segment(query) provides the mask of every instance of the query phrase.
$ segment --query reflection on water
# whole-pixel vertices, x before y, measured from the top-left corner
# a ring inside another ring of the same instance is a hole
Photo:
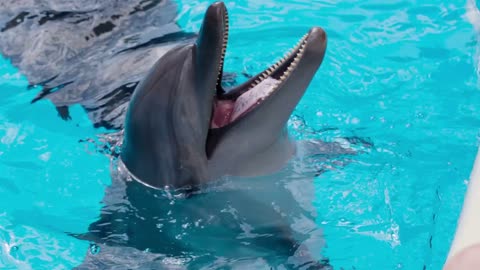
[[[123,119],[130,96],[138,82],[158,59],[162,55],[172,46],[191,41],[195,38],[195,34],[182,31],[175,21],[177,7],[175,3],[169,0],[101,1],[67,1],[38,1],[21,0],[0,3],[0,25],[5,25],[0,32],[0,52],[12,62],[27,78],[31,86],[41,86],[42,90],[32,99],[32,103],[45,99],[52,101],[57,108],[59,115],[66,120],[70,119],[69,106],[76,104],[81,104],[96,127],[122,128]]]

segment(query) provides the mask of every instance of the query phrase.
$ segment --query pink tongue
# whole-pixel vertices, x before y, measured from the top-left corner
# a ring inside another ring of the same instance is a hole
[[[217,100],[214,105],[213,114],[211,122],[211,128],[217,128],[222,127],[226,125],[230,122],[231,114],[233,110],[235,104],[233,101],[229,100]]]
[[[260,102],[273,92],[278,82],[276,79],[269,77],[248,91],[242,94],[235,102],[230,100],[216,100],[214,103],[213,114],[211,122],[211,128],[217,128],[222,127],[234,121],[254,107]]]

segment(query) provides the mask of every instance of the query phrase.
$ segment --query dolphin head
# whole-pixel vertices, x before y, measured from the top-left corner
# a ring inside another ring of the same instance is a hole
[[[217,2],[209,6],[206,12],[196,43],[177,47],[160,58],[147,76],[135,90],[126,115],[124,137],[120,158],[134,178],[147,185],[156,188],[172,187],[176,188],[193,186],[210,180],[209,163],[224,160],[231,165],[266,148],[277,140],[285,126],[292,112],[305,92],[314,75],[322,62],[326,48],[326,34],[321,28],[312,28],[286,56],[269,68],[244,83],[225,92],[220,85],[228,36],[228,16],[224,3]]]

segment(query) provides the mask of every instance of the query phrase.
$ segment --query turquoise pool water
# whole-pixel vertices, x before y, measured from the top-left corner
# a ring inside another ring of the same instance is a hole
[[[290,127],[300,137],[313,137],[331,141],[344,137],[361,137],[375,146],[343,169],[326,172],[317,178],[315,207],[319,210],[318,226],[323,229],[327,245],[323,252],[330,260],[335,269],[441,269],[452,238],[479,138],[480,114],[480,94],[476,66],[477,36],[471,23],[465,17],[466,9],[464,0],[453,0],[443,4],[436,1],[372,1],[227,1],[231,21],[229,47],[226,59],[226,69],[238,72],[256,73],[262,70],[283,54],[312,24],[324,27],[330,37],[325,60],[290,122]],[[80,106],[71,110],[73,121],[63,122],[49,102],[29,103],[36,94],[36,89],[27,90],[27,81],[5,59],[0,61],[0,269],[68,269],[82,262],[89,245],[68,236],[64,232],[85,230],[98,214],[105,187],[110,183],[110,163],[108,157],[96,152],[92,144],[78,141],[93,138],[106,130],[94,129]],[[210,1],[183,1],[179,3],[179,22],[186,30],[198,30],[204,12]]]

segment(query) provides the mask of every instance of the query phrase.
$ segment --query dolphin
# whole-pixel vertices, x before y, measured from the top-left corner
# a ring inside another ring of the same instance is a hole
[[[121,174],[113,177],[114,181],[105,196],[105,206],[99,219],[90,225],[88,233],[75,236],[94,242],[105,254],[89,254],[79,269],[110,267],[114,264],[129,264],[129,267],[173,268],[164,264],[167,257],[188,261],[186,269],[214,268],[215,262],[225,260],[227,265],[240,265],[251,270],[253,261],[261,259],[269,267],[317,269],[331,269],[327,261],[313,258],[301,242],[319,230],[313,225],[307,226],[301,222],[314,219],[315,214],[300,205],[291,190],[285,173],[290,159],[303,156],[309,151],[337,156],[355,153],[334,143],[298,143],[291,139],[286,128],[287,122],[321,64],[325,55],[327,39],[325,31],[319,27],[312,27],[281,60],[241,85],[225,90],[221,85],[223,66],[228,40],[229,20],[225,5],[221,1],[208,6],[198,37],[194,43],[177,46],[164,54],[139,84],[134,92],[125,117],[124,134],[117,165]],[[291,228],[290,221],[311,229],[296,231]],[[301,182],[300,191],[313,183]]]
[[[214,3],[207,11],[196,43],[178,47],[161,57],[135,91],[127,112],[121,156],[121,160],[134,177],[148,186],[158,188],[176,188],[194,187],[226,174],[245,176],[268,174],[281,168],[291,157],[295,151],[295,147],[286,130],[287,122],[323,60],[326,48],[327,40],[325,32],[322,28],[314,27],[302,37],[296,46],[279,61],[241,85],[224,91],[220,83],[222,78],[223,66],[228,37],[228,18],[226,9],[222,3]]]
[[[321,233],[314,223],[316,212],[311,206],[314,190],[311,176],[297,180],[293,168],[311,156],[334,158],[355,153],[337,144],[318,141],[294,141],[288,133],[286,123],[322,62],[326,49],[327,38],[324,29],[314,27],[277,63],[240,85],[226,89],[223,64],[228,41],[228,15],[224,4],[220,2],[209,5],[199,33],[185,33],[174,22],[175,4],[167,0],[100,1],[88,0],[78,4],[52,0],[20,0],[0,2],[0,50],[29,80],[31,86],[41,86],[42,90],[32,102],[47,98],[52,101],[63,118],[69,118],[68,106],[81,103],[95,126],[124,130],[118,159],[112,172],[112,184],[105,190],[104,205],[99,219],[91,224],[87,233],[71,235],[92,242],[92,248],[79,269],[129,268],[170,269],[218,268],[227,265],[250,269],[259,263],[269,267],[329,269],[328,261],[313,257],[304,244],[309,241],[323,245]]]

